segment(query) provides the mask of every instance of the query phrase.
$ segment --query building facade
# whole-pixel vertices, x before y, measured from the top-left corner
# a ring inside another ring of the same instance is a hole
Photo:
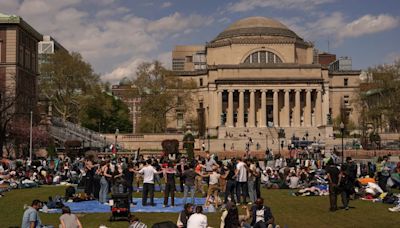
[[[2,96],[10,99],[15,98],[15,104],[12,111],[16,113],[28,117],[29,111],[35,111],[37,100],[37,88],[38,66],[38,42],[42,39],[42,35],[33,28],[20,17],[12,15],[12,16],[0,14],[0,89]]]
[[[177,76],[187,80],[196,80],[198,87],[192,92],[195,103],[183,119],[191,119],[197,115],[199,119],[203,118],[205,134],[222,138],[232,133],[245,132],[267,132],[277,128],[284,128],[287,137],[301,136],[307,131],[311,135],[323,137],[331,135],[332,129],[330,119],[344,114],[349,120],[358,123],[357,113],[351,101],[355,98],[360,71],[354,71],[347,68],[343,71],[339,69],[329,70],[329,66],[325,62],[321,65],[316,57],[313,44],[304,40],[279,21],[263,17],[250,17],[235,22],[204,46],[178,46],[172,51],[173,70]],[[176,122],[172,122],[169,127],[176,126]]]

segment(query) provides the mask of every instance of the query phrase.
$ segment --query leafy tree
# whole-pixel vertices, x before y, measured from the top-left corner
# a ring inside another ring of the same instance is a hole
[[[103,92],[99,91],[92,96],[87,98],[84,103],[85,103],[84,108],[80,110],[80,118],[82,126],[86,127],[95,131],[103,132],[108,133],[113,133],[117,128],[123,133],[128,133],[132,131],[132,125],[131,118],[128,107],[120,99],[107,92]]]
[[[10,127],[9,132],[10,138],[12,138],[14,143],[15,147],[19,153],[23,152],[24,155],[28,155],[29,148],[30,130],[30,121],[25,119],[21,118],[19,119],[15,119]],[[50,138],[47,131],[40,126],[32,126],[32,145],[33,149],[47,146],[49,142]]]
[[[41,95],[49,99],[52,104],[54,115],[61,117],[63,120],[67,120],[75,123],[79,122],[78,117],[84,101],[88,96],[92,96],[93,94],[100,85],[99,76],[94,73],[90,64],[84,61],[79,53],[73,52],[71,54],[67,52],[57,52],[54,54],[47,56],[47,60],[41,67],[41,77],[39,84]]]
[[[374,127],[374,129],[382,129],[388,126],[388,130],[394,132],[399,132],[400,130],[400,86],[400,59],[391,64],[381,65],[368,69],[368,80],[364,83],[361,86],[358,98],[358,103],[361,108],[361,118],[364,125],[371,123]]]
[[[154,133],[165,132],[167,124],[167,115],[174,116],[174,112],[179,109],[180,111],[185,113],[191,101],[190,89],[195,88],[195,83],[191,80],[182,80],[172,74],[172,72],[164,68],[160,62],[156,61],[150,63],[144,63],[139,66],[136,75],[136,79],[132,81],[135,88],[136,88],[135,93],[133,96],[141,98],[140,111],[141,109],[141,116],[139,124],[140,131],[146,133]]]

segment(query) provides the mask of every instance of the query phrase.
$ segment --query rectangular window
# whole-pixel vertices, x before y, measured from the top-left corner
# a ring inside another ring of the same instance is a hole
[[[266,52],[265,51],[261,51],[260,54],[260,63],[266,63]]]
[[[19,57],[18,55],[19,59],[19,62],[20,66],[24,66],[24,51],[23,46],[20,46],[19,49]]]
[[[201,77],[199,80],[199,86],[202,87],[203,85],[203,79]]]
[[[184,69],[185,59],[173,59],[172,66],[173,71],[184,71]]]
[[[348,78],[344,78],[344,86],[347,87],[348,85]]]
[[[183,113],[177,113],[177,128],[182,128],[184,123],[183,122]]]
[[[185,58],[186,62],[190,63],[193,62],[193,57],[191,56],[186,56]]]
[[[349,105],[349,95],[345,95],[343,99],[344,103],[344,105]]]

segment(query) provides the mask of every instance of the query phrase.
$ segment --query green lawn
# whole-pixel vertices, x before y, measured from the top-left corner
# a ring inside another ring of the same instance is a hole
[[[262,194],[265,199],[266,203],[270,206],[278,224],[282,227],[294,228],[295,227],[349,227],[353,228],[358,227],[399,227],[400,221],[400,214],[390,212],[386,209],[392,206],[384,204],[368,202],[359,200],[351,201],[351,206],[356,207],[348,211],[342,210],[333,213],[328,211],[328,197],[299,197],[291,196],[289,190],[263,190]],[[50,195],[64,194],[64,187],[43,187],[32,189],[14,190],[5,194],[5,197],[0,198],[0,227],[5,228],[11,226],[19,226],[23,212],[23,204],[30,204],[32,200],[36,198],[44,200]],[[128,227],[128,222],[116,222],[112,223],[108,222],[109,214],[100,213],[98,214],[85,214],[79,215],[84,227],[97,227],[101,224],[111,227]],[[147,226],[160,221],[170,220],[176,223],[177,213],[135,213]],[[51,224],[58,228],[58,220],[59,214],[41,214],[41,218],[44,224]],[[220,217],[220,213],[214,213],[212,214],[207,214],[210,226],[215,227],[219,227]],[[135,193],[135,197],[141,196]]]

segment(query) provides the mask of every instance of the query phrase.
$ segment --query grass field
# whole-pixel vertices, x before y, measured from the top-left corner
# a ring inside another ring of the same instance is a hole
[[[347,211],[341,210],[333,213],[328,211],[328,197],[296,197],[291,195],[289,190],[263,190],[262,194],[267,204],[271,207],[277,223],[284,227],[292,228],[297,227],[349,227],[354,228],[363,227],[380,227],[384,228],[395,227],[400,227],[400,213],[392,213],[387,210],[391,205],[363,201],[359,200],[351,201],[350,205],[356,208]],[[37,198],[45,201],[49,195],[64,195],[64,187],[50,187],[52,186],[30,189],[14,190],[5,194],[5,197],[0,198],[0,228],[6,228],[12,226],[20,226],[23,212],[23,204],[30,204],[32,200]],[[96,228],[102,223],[108,227],[128,227],[128,222],[107,222],[110,214],[104,213],[97,214],[80,214],[79,216],[84,227]],[[177,213],[135,213],[140,219],[150,227],[157,222],[169,220],[175,222],[178,216]],[[44,224],[51,224],[58,228],[59,214],[45,214],[41,213],[41,218]],[[210,227],[219,227],[220,217],[221,213],[217,213],[207,214]],[[140,194],[134,193],[135,197],[140,197]]]

